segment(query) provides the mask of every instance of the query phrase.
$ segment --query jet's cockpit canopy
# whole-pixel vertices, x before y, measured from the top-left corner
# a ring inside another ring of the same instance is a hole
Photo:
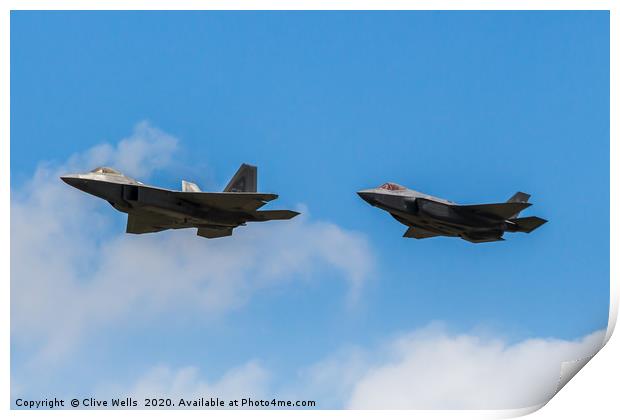
[[[394,183],[384,183],[384,184],[378,187],[378,189],[382,189],[392,191],[400,191],[405,190],[405,187],[402,186]]]
[[[106,167],[97,167],[91,171],[91,173],[104,174],[122,175],[120,172],[112,168]]]

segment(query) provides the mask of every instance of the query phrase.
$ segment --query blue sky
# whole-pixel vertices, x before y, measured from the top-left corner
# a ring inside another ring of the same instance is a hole
[[[536,337],[575,340],[607,325],[609,294],[609,14],[605,12],[104,12],[12,12],[11,23],[11,187],[21,192],[41,161],[61,165],[72,154],[128,137],[137,123],[144,120],[180,140],[172,162],[143,179],[152,184],[178,188],[181,178],[195,181],[205,189],[220,189],[242,161],[259,165],[259,190],[280,194],[272,209],[305,205],[311,221],[322,221],[362,235],[372,254],[373,268],[368,271],[359,298],[350,303],[342,273],[326,264],[300,283],[295,274],[275,287],[262,289],[242,306],[206,322],[198,312],[165,311],[137,323],[125,318],[114,330],[85,337],[88,350],[74,353],[74,363],[97,362],[81,371],[60,370],[75,387],[91,386],[89,375],[123,382],[152,364],[198,365],[205,374],[218,376],[247,359],[258,359],[275,372],[276,382],[287,383],[288,372],[315,362],[344,346],[374,346],[391,337],[442,320],[450,331],[476,331],[501,336],[509,343]],[[532,235],[508,234],[505,242],[475,245],[448,237],[418,241],[401,238],[406,227],[360,200],[354,192],[390,181],[461,203],[499,202],[522,190],[531,194],[534,205],[525,212],[550,220]],[[13,345],[13,371],[24,373],[32,348]],[[114,234],[124,231],[124,218],[101,201],[93,209],[113,219]]]

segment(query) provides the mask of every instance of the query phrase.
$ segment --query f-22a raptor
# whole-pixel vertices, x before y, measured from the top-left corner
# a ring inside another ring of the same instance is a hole
[[[519,192],[513,195],[507,202],[501,203],[466,205],[459,205],[450,201],[411,190],[394,183],[386,183],[377,188],[359,191],[358,195],[368,203],[390,213],[395,219],[409,227],[403,237],[421,239],[439,236],[458,237],[473,243],[502,241],[504,232],[524,232],[529,233],[546,223],[544,219],[537,217],[529,217],[519,218],[520,212],[531,205],[528,201],[530,194]]]
[[[84,174],[71,174],[60,177],[64,182],[78,189],[108,201],[115,209],[128,214],[126,232],[136,234],[157,232],[169,229],[197,228],[197,235],[207,238],[218,238],[232,235],[233,229],[249,222],[256,222],[291,219],[300,213],[288,210],[273,210],[259,211],[258,209],[279,195],[257,192],[257,168],[243,163],[222,192],[202,192],[196,184],[183,180],[181,192],[150,186],[124,175],[112,168],[100,167]]]

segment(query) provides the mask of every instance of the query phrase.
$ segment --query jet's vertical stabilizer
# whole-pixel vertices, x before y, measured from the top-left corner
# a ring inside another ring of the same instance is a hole
[[[510,203],[512,202],[523,203],[529,202],[528,201],[531,195],[521,192],[516,192],[511,198],[506,201]]]
[[[194,183],[188,181],[182,180],[182,191],[185,192],[201,192],[200,188]]]
[[[243,163],[225,188],[224,192],[257,192],[257,167]]]
[[[511,198],[507,200],[507,203],[527,203],[530,197],[530,194],[525,193],[521,192],[516,192]],[[521,211],[518,211],[509,218],[515,218],[519,216],[520,212]]]

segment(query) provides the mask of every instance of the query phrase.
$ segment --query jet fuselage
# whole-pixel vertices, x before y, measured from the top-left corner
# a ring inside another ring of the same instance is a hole
[[[380,187],[359,191],[358,195],[368,203],[390,213],[396,220],[413,229],[406,231],[405,236],[420,239],[435,236],[457,236],[472,242],[482,242],[500,240],[505,231],[513,232],[524,231],[513,219],[517,216],[519,211],[528,206],[530,203],[502,203],[490,205],[468,206],[462,206],[450,201],[432,196],[391,183],[386,183]]]
[[[92,177],[88,174],[62,176],[62,180],[76,188],[107,201],[117,210],[128,214],[142,215],[152,213],[174,218],[176,228],[208,226],[215,225],[219,226],[236,227],[254,219],[251,214],[241,211],[229,211],[197,205],[176,198],[174,194],[166,194],[175,191],[148,186],[126,177],[109,177],[105,180]]]
[[[174,191],[146,185],[109,168],[99,168],[84,174],[71,174],[60,177],[64,182],[80,190],[108,201],[114,208],[129,215],[127,229],[127,233],[144,233],[155,232],[167,229],[198,228],[198,235],[210,238],[229,236],[234,228],[249,222],[290,219],[299,213],[286,210],[256,211],[268,201],[275,199],[277,194],[256,193],[256,168],[243,164],[224,192],[219,193],[201,192],[195,184],[183,180],[183,191]],[[243,188],[251,191],[240,191],[236,188]]]

